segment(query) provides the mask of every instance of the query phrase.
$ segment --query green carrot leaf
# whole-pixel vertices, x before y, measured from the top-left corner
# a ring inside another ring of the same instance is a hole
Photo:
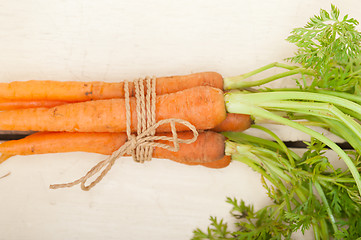
[[[332,4],[330,13],[325,10],[321,9],[319,15],[312,16],[305,26],[301,28],[295,28],[287,39],[290,43],[294,43],[298,48],[294,56],[286,59],[291,62],[301,64],[303,67],[315,70],[316,74],[310,87],[315,87],[327,89],[331,89],[341,91],[348,91],[354,93],[359,91],[360,77],[361,41],[361,34],[356,28],[358,21],[345,15],[341,20],[339,19],[340,13],[339,9]]]

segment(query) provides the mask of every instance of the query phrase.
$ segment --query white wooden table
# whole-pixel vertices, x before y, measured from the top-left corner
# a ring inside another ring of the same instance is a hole
[[[303,26],[310,17],[319,12],[320,8],[330,9],[330,0],[296,0],[257,0],[253,1],[237,0],[218,1],[214,0],[192,0],[178,1],[156,0],[151,1],[141,0],[126,1],[104,0],[85,1],[81,0],[25,0],[11,1],[1,0],[0,5],[0,82],[6,82],[18,80],[41,79],[87,81],[117,81],[151,75],[163,76],[205,71],[216,71],[226,76],[237,75],[292,55],[295,48],[284,40],[293,28]],[[129,158],[120,159],[102,182],[89,192],[82,192],[78,186],[70,189],[50,190],[49,184],[71,181],[81,176],[105,156],[83,153],[38,155],[29,157],[13,157],[0,166],[0,175],[11,172],[10,176],[0,180],[0,240],[30,239],[85,239],[89,240],[106,239],[164,239],[181,240],[190,238],[194,229],[199,227],[205,230],[209,223],[209,216],[229,218],[230,205],[224,202],[227,196],[241,198],[254,205],[257,210],[269,202],[261,185],[260,176],[241,163],[235,162],[225,169],[214,170],[196,166],[186,166],[166,160],[156,159],[143,165],[135,163]],[[361,3],[357,0],[334,0],[342,12],[361,20]]]

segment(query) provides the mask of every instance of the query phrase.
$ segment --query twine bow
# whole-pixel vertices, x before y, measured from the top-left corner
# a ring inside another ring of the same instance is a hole
[[[118,158],[127,155],[131,155],[134,161],[142,163],[151,160],[154,147],[157,147],[169,150],[175,152],[179,150],[179,144],[182,143],[189,144],[195,142],[198,136],[198,133],[195,127],[187,121],[173,118],[161,120],[157,122],[155,120],[155,113],[156,97],[155,88],[156,80],[153,76],[152,78],[147,77],[144,79],[138,79],[134,81],[136,102],[137,122],[137,135],[131,134],[131,121],[130,102],[128,82],[126,80],[124,85],[126,114],[126,129],[128,140],[125,144],[115,151],[107,158],[97,164],[92,168],[82,177],[72,182],[63,184],[56,184],[50,185],[51,189],[70,187],[74,186],[80,183],[82,190],[87,191],[89,190],[102,180],[104,176],[108,173]],[[179,139],[177,135],[176,123],[186,125],[193,133],[193,139]],[[160,126],[166,124],[170,124],[171,132],[172,133],[171,137],[165,136],[155,136],[156,129]],[[98,177],[88,185],[86,185],[87,180],[100,172]],[[159,142],[154,141],[169,141],[171,145]],[[146,83],[146,92],[144,88],[144,83]]]

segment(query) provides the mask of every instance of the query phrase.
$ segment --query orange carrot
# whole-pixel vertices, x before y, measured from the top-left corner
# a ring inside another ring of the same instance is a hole
[[[51,108],[32,108],[6,111],[0,112],[0,130],[37,131],[57,131],[80,132],[124,132],[126,128],[125,103],[124,99],[110,99],[108,100],[102,100],[74,103],[62,105]],[[226,112],[223,94],[223,91],[211,87],[201,86],[170,94],[160,95],[156,97],[156,121],[171,118],[176,118],[188,121],[198,129],[209,129],[213,128],[223,121],[226,117]],[[132,131],[136,131],[137,124],[136,111],[136,99],[131,97],[130,102],[132,119],[131,126]],[[167,132],[171,130],[168,124],[160,126],[157,130],[159,132]],[[188,128],[176,123],[178,131],[188,130]]]
[[[2,163],[11,157],[15,155],[1,154],[0,157],[0,165]]]
[[[211,130],[218,132],[222,132],[231,131],[238,132],[243,131],[247,129],[251,126],[252,122],[251,117],[248,115],[242,114],[228,113],[225,120],[220,123],[220,124]],[[57,106],[70,103],[69,102],[44,100],[45,101],[0,101],[0,111],[7,110],[19,109],[32,108],[43,107],[48,108]]]
[[[225,120],[220,123],[220,124],[211,130],[218,132],[222,132],[231,131],[238,132],[243,131],[247,129],[251,126],[252,122],[251,117],[248,115],[242,114],[228,113]],[[43,107],[48,108],[57,106],[70,103],[69,102],[59,101],[54,101],[46,100],[42,101],[0,101],[0,111],[7,110],[19,109],[32,108]]]
[[[30,108],[34,108],[43,107],[48,108],[57,106],[69,103],[69,102],[57,100],[44,100],[28,101],[20,100],[22,101],[16,100],[0,100],[0,111],[9,110],[19,109]]]
[[[111,83],[103,82],[91,82],[61,81],[56,81],[48,80],[44,81],[38,80],[32,80],[28,81],[17,81],[9,83],[0,83],[0,95],[2,99],[15,100],[24,100],[28,101],[33,100],[47,100],[68,101],[72,102],[78,101],[97,100],[101,99],[122,98],[124,97],[124,82],[118,82]],[[204,72],[181,76],[161,77],[156,79],[156,94],[158,95],[175,92],[198,86],[210,86],[224,90],[223,89],[223,79],[220,74],[213,72]],[[134,91],[134,87],[132,82],[129,83],[130,93],[133,97]]]
[[[127,137],[126,133],[75,133],[53,132],[39,132],[18,140],[8,141],[0,144],[0,152],[5,156],[41,154],[50,153],[73,152],[78,151],[96,153],[108,155],[120,147],[127,141]],[[194,143],[188,144],[181,143],[179,151],[174,152],[161,148],[154,148],[153,158],[164,158],[190,165],[202,165],[214,168],[226,167],[230,163],[230,158],[225,158],[224,151],[224,143],[225,139],[223,135],[210,131],[206,131],[200,133],[197,139]],[[180,132],[177,136],[181,139],[191,139],[194,135],[190,132]],[[161,143],[170,144],[169,142],[163,141],[156,141]],[[170,136],[170,132],[161,135]]]
[[[239,132],[243,131],[247,129],[251,126],[252,122],[250,115],[241,114],[229,113],[228,112],[226,119],[214,128],[212,130],[216,132],[224,132],[228,131]]]
[[[224,132],[228,131],[239,132],[243,131],[247,129],[251,126],[252,122],[252,121],[249,115],[240,114],[228,113],[224,121],[222,121],[219,125],[212,129],[210,130],[217,132]],[[6,135],[16,134],[27,135],[31,134],[32,132],[23,131],[25,132],[12,131],[1,131],[0,129],[0,136],[5,134]]]
[[[0,153],[7,155],[26,155],[37,154],[80,151],[96,153],[108,155],[110,154],[126,142],[127,138],[126,133],[82,133],[54,132],[38,132],[18,140],[13,140],[4,142],[0,144]]]
[[[220,168],[224,168],[228,166],[231,162],[231,156],[225,155],[222,159],[210,162],[204,163],[202,165],[209,168],[219,169]]]

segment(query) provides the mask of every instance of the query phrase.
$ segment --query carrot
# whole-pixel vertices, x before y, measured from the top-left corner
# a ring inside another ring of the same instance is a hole
[[[196,162],[189,162],[185,163],[185,161],[183,164],[194,166],[195,165],[200,165],[204,166],[208,168],[218,169],[227,167],[230,164],[231,160],[231,156],[225,155],[224,156],[224,157],[218,160],[217,160],[210,162],[200,164]],[[0,158],[0,163],[2,162],[1,159],[1,155]],[[5,160],[9,158],[9,156],[7,156]]]
[[[220,123],[220,124],[211,130],[218,132],[233,131],[237,132],[246,130],[251,126],[252,122],[251,117],[248,115],[242,114],[228,113],[225,120]],[[0,101],[0,111],[7,110],[19,109],[32,108],[43,107],[48,108],[57,106],[70,103],[68,102],[61,101],[43,100],[37,101]]]
[[[206,167],[211,168],[218,169],[227,167],[231,162],[231,156],[225,155],[222,159],[210,162],[205,163],[201,164]]]
[[[38,132],[19,140],[8,141],[0,144],[0,151],[5,161],[8,156],[19,155],[26,155],[52,153],[71,152],[80,151],[110,155],[127,141],[127,137],[126,133],[77,133],[55,132]],[[227,166],[231,160],[224,156],[224,143],[225,139],[223,135],[210,131],[205,131],[200,133],[197,139],[194,143],[188,144],[181,143],[179,151],[175,152],[161,148],[154,147],[153,158],[164,158],[190,165],[202,165],[214,168],[218,168]],[[190,132],[180,132],[177,136],[181,139],[191,139],[194,135]],[[171,136],[170,132],[161,135]],[[165,141],[156,141],[162,143],[171,144]]]
[[[2,163],[11,157],[15,155],[13,155],[1,154],[0,157],[0,165]]]
[[[39,131],[57,131],[80,132],[124,132],[126,128],[125,103],[125,99],[110,99],[108,100],[101,100],[67,104],[58,106],[51,108],[34,108],[14,110],[0,112],[0,130]],[[226,118],[226,112],[223,94],[223,91],[210,87],[201,86],[174,93],[156,96],[156,121],[171,118],[176,118],[188,121],[198,129],[210,129],[216,126]],[[136,102],[135,98],[130,98],[131,120],[131,130],[136,131],[137,124],[136,111]],[[157,130],[159,132],[167,132],[171,130],[168,124],[160,126]],[[189,129],[185,126],[176,123],[178,132]]]
[[[13,140],[4,142],[0,144],[0,153],[7,155],[26,155],[37,154],[80,151],[85,152],[89,152],[109,155],[126,142],[127,138],[126,133],[79,133],[57,132],[38,132],[18,140]]]
[[[247,129],[251,126],[252,122],[252,121],[249,115],[241,114],[227,113],[227,115],[224,121],[222,121],[219,125],[212,129],[210,130],[217,132],[226,132],[228,131],[239,132],[243,131]],[[1,131],[0,129],[0,136],[7,135],[16,134],[20,134],[16,131]],[[33,132],[20,132],[21,135],[28,135],[32,133]]]
[[[240,114],[231,113],[227,113],[227,118],[214,128],[212,130],[216,132],[224,132],[229,131],[238,132],[243,131],[247,129],[251,126],[252,122],[250,115]]]
[[[9,83],[0,83],[0,95],[2,99],[15,100],[24,100],[28,101],[33,100],[47,100],[68,101],[72,102],[78,101],[97,100],[101,99],[122,98],[124,97],[124,82],[115,82],[111,83],[103,82],[93,82],[57,81],[47,80],[43,81],[39,80],[31,80],[29,81],[17,81]],[[156,94],[158,95],[180,91],[189,88],[200,86],[210,86],[224,90],[223,89],[223,79],[220,74],[213,72],[201,72],[203,73],[198,73],[180,76],[162,77],[156,79]],[[130,95],[134,96],[134,86],[132,82],[130,82]]]
[[[0,111],[17,109],[32,108],[44,107],[47,108],[53,107],[69,103],[69,102],[57,100],[40,100],[32,101],[34,100],[29,101],[19,100],[0,100]]]

